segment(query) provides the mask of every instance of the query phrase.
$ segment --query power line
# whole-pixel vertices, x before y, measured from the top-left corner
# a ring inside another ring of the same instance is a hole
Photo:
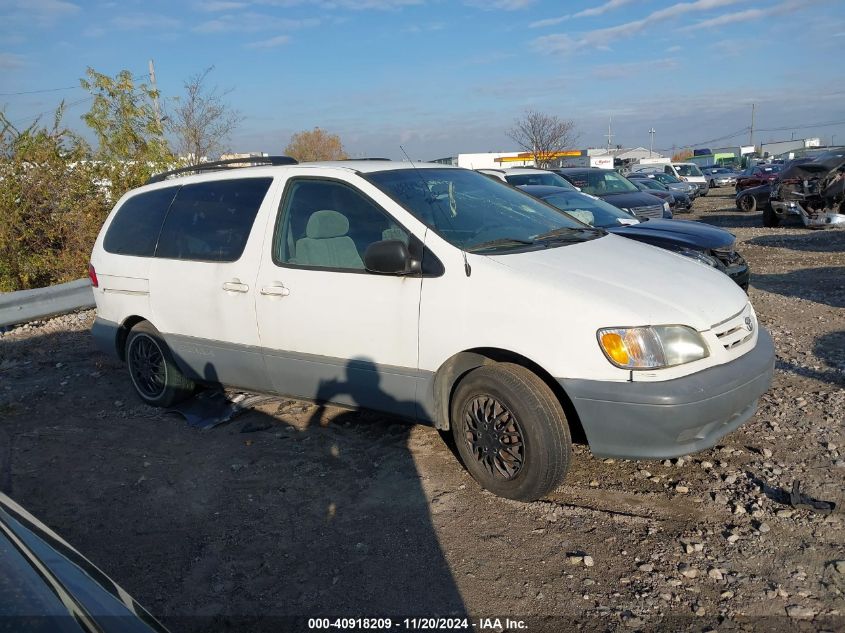
[[[59,104],[57,106],[33,115],[29,115],[9,122],[13,125],[16,126],[21,123],[28,121],[34,122],[43,116],[50,113],[55,112]],[[64,103],[64,108],[67,109],[78,105],[87,101],[93,100],[95,96],[91,95],[71,102]],[[133,82],[144,78],[149,77],[149,73],[144,73],[132,77]],[[50,90],[38,91],[39,92],[44,92],[57,91],[62,89],[48,89]]]
[[[81,86],[77,85],[76,86],[72,86],[56,88],[36,90],[29,91],[13,92],[0,93],[0,97],[27,95],[46,93],[56,92],[60,91],[76,89],[81,89]]]
[[[81,85],[77,85],[71,86],[33,90],[29,91],[9,92],[0,93],[0,97],[16,96],[38,94],[49,93],[77,89],[81,89]],[[148,77],[151,75],[148,73],[143,73],[132,77],[133,81]]]

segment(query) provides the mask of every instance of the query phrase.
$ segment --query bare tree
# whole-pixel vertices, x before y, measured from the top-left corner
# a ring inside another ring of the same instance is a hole
[[[192,160],[199,160],[221,151],[230,134],[241,122],[243,118],[239,111],[231,108],[225,103],[225,98],[232,90],[221,91],[217,86],[208,88],[206,81],[214,66],[190,77],[184,82],[185,94],[183,98],[177,98],[175,107],[168,115],[168,126],[177,138],[179,153],[188,155]]]
[[[572,147],[578,138],[573,121],[569,120],[564,120],[554,115],[549,115],[535,111],[529,110],[520,118],[515,121],[513,126],[506,133],[520,148],[532,154],[536,167],[548,167],[556,154]]]
[[[327,132],[316,126],[313,130],[298,132],[292,136],[289,145],[284,149],[285,154],[294,158],[301,162],[343,159],[347,158],[341,139],[338,135]]]

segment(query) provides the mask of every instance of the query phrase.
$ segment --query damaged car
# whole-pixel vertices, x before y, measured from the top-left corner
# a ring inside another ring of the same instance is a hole
[[[768,227],[778,226],[782,220],[791,215],[798,216],[807,228],[845,227],[845,154],[838,152],[823,155],[810,162],[794,163],[784,169],[772,186],[769,206],[764,209],[763,218],[764,225]]]

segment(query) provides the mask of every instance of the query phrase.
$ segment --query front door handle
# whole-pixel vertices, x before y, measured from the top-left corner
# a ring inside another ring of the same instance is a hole
[[[289,289],[282,285],[272,285],[270,286],[261,287],[260,294],[267,296],[276,297],[287,297],[290,293]]]
[[[224,282],[222,285],[223,290],[230,292],[237,292],[244,293],[248,292],[249,288],[247,284],[242,283],[239,279],[236,278],[229,281]]]

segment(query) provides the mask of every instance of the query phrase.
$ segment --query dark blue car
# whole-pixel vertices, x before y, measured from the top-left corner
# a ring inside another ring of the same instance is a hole
[[[588,224],[604,229],[609,232],[666,249],[691,258],[705,265],[713,267],[725,273],[747,292],[750,276],[749,268],[743,257],[735,251],[735,236],[728,231],[701,223],[688,221],[638,218],[594,196],[556,187],[526,185],[519,188]]]

